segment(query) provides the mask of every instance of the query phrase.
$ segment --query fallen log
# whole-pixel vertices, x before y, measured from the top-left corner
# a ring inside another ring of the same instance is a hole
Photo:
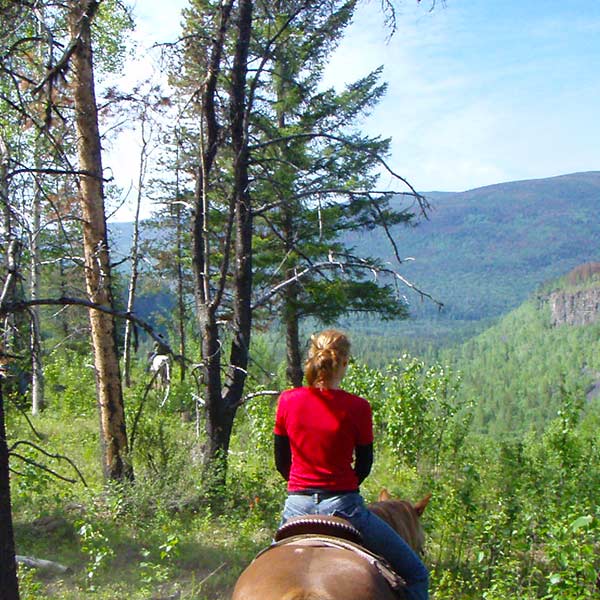
[[[55,574],[63,574],[71,572],[70,568],[59,563],[53,561],[26,556],[16,555],[16,562],[22,564],[28,567],[41,570]]]

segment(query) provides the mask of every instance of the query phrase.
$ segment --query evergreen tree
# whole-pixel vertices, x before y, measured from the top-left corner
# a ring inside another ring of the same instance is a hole
[[[357,254],[350,239],[362,230],[410,222],[414,215],[410,211],[390,210],[389,201],[394,192],[377,190],[377,172],[389,150],[389,140],[366,136],[359,131],[359,122],[377,103],[385,91],[378,70],[350,85],[339,93],[332,89],[321,91],[320,86],[326,62],[350,21],[357,3],[351,0],[333,10],[326,6],[299,15],[280,37],[272,52],[272,64],[255,122],[258,152],[252,155],[258,194],[265,206],[257,209],[256,299],[259,304],[268,298],[269,311],[280,318],[285,327],[289,379],[296,387],[302,380],[299,323],[302,318],[312,317],[323,323],[331,323],[341,315],[353,312],[377,312],[386,319],[406,317],[406,309],[393,282],[394,270],[377,259]],[[291,5],[280,1],[275,8],[280,19],[290,18]],[[272,294],[273,282],[284,279],[276,294]],[[261,139],[269,140],[263,147]]]
[[[392,214],[385,206],[390,194],[373,192],[373,167],[387,148],[387,141],[348,132],[341,136],[336,132],[347,119],[353,119],[371,107],[383,90],[374,74],[342,94],[316,93],[321,67],[351,15],[355,3],[332,1],[321,3],[293,0],[273,4],[231,0],[221,3],[210,0],[193,0],[185,14],[182,63],[173,82],[190,95],[189,110],[196,115],[196,167],[191,229],[196,311],[202,346],[208,442],[206,460],[208,486],[223,484],[234,415],[243,401],[254,313],[288,288],[292,290],[286,306],[314,303],[316,297],[324,308],[325,289],[336,289],[326,302],[331,315],[338,314],[347,301],[356,308],[365,307],[362,296],[365,289],[376,297],[374,286],[359,289],[341,279],[328,281],[323,273],[344,269],[352,276],[367,269],[383,271],[381,264],[362,262],[345,247],[334,242],[336,236],[328,230],[335,220],[340,229],[352,230],[410,218],[407,213]],[[271,259],[262,263],[257,244],[268,231],[281,239],[269,251],[274,254],[293,245],[293,252],[282,273]],[[302,276],[290,276],[303,253],[308,255],[303,272],[322,275],[312,278],[313,293],[302,297],[293,284],[302,284]],[[287,227],[291,219],[310,223],[310,242],[319,247],[315,251],[298,246],[299,222]],[[379,306],[391,309],[392,290],[383,288],[378,299]],[[257,273],[265,268],[260,291],[256,293]],[[315,78],[302,70],[316,67]],[[328,261],[317,263],[325,253]],[[298,210],[313,209],[299,215]],[[299,167],[302,177],[295,178]]]

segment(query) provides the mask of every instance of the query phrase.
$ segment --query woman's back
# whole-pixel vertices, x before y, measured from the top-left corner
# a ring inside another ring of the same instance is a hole
[[[355,446],[372,444],[372,422],[370,405],[364,399],[339,389],[323,389],[306,387],[285,391],[280,398],[276,418],[275,433],[289,438],[293,460],[289,481],[288,490],[316,489],[331,490],[358,490],[358,480],[352,465]]]

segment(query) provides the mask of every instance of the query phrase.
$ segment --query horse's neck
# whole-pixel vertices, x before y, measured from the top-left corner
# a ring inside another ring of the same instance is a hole
[[[370,510],[385,521],[417,552],[421,552],[423,547],[424,539],[424,535],[421,523],[418,515],[415,509],[410,502],[401,500],[390,500],[373,503],[368,506]]]

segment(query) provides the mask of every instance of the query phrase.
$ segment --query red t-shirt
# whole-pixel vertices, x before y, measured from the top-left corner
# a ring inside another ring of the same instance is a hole
[[[352,491],[358,489],[359,482],[353,468],[354,450],[357,445],[365,445],[373,443],[373,433],[371,408],[367,400],[339,389],[324,389],[305,387],[282,392],[278,402],[274,434],[289,437],[292,459],[287,491],[314,489],[337,491]]]

